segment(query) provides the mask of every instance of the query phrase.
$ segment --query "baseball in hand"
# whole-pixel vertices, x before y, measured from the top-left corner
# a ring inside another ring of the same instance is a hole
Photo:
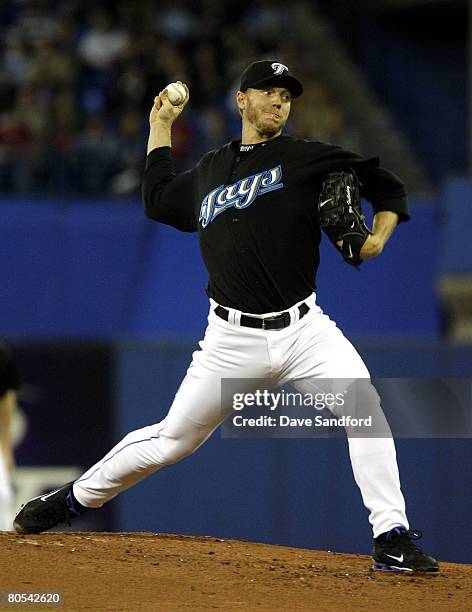
[[[168,98],[172,105],[178,106],[183,102],[186,96],[186,91],[183,85],[179,83],[174,82],[167,85],[166,89],[168,94]]]

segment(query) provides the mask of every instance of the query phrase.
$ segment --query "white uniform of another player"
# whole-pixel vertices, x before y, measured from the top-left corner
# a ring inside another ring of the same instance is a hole
[[[16,389],[18,384],[16,371],[9,351],[4,346],[0,344],[0,531],[10,531],[13,529],[14,507],[14,497],[11,476],[13,457],[11,434],[11,424],[16,404]]]
[[[11,480],[11,475],[6,465],[3,453],[0,448],[0,531],[13,531],[14,505],[14,498]]]

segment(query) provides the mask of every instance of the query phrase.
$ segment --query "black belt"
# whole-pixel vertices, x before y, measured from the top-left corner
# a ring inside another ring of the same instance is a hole
[[[240,316],[240,325],[246,327],[268,330],[277,330],[285,328],[290,325],[291,321],[290,312],[284,312],[278,315],[269,317],[261,318],[252,317],[244,314]],[[229,311],[225,308],[219,305],[214,309],[215,314],[226,321],[229,321]],[[299,314],[299,319],[303,318],[308,312],[310,308],[306,303],[303,303],[298,306]]]

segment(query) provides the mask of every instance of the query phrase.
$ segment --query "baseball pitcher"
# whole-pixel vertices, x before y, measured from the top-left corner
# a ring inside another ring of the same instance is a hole
[[[127,434],[107,455],[75,481],[50,494],[30,500],[15,517],[15,529],[20,533],[38,533],[102,505],[149,475],[195,452],[232,411],[221,402],[221,379],[228,378],[246,379],[249,392],[252,379],[269,379],[279,386],[289,382],[301,391],[309,390],[320,380],[336,379],[365,380],[371,388],[367,395],[379,403],[366,366],[350,342],[317,303],[315,291],[321,235],[323,230],[348,264],[356,266],[380,254],[398,223],[409,220],[405,187],[399,178],[379,165],[379,158],[365,158],[328,143],[298,139],[282,133],[295,99],[303,94],[302,84],[282,62],[267,60],[254,62],[244,70],[235,100],[242,120],[241,138],[205,154],[195,167],[176,176],[172,159],[172,127],[189,101],[189,91],[184,83],[173,84],[171,100],[166,88],[157,95],[151,111],[148,153],[143,183],[143,199],[147,217],[186,232],[198,232],[202,256],[209,275],[207,293],[209,300],[208,326],[166,417],[160,422]],[[422,533],[409,529],[392,436],[374,438],[347,436],[354,477],[369,515],[374,537],[373,566],[375,570],[407,572],[438,572],[438,563],[413,543]],[[373,204],[373,227],[368,229],[360,207],[360,195]]]

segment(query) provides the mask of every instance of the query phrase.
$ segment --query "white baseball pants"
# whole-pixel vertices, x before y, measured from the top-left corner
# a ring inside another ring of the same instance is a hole
[[[358,353],[330,318],[321,311],[314,294],[303,301],[311,308],[303,318],[299,319],[298,303],[290,308],[291,324],[284,329],[270,331],[239,326],[240,311],[230,309],[227,323],[212,312],[217,305],[212,299],[205,337],[200,343],[166,417],[160,422],[129,433],[103,458],[74,483],[73,492],[78,502],[87,507],[100,507],[120,493],[163,467],[177,462],[195,451],[232,411],[232,406],[221,406],[221,378],[247,379],[247,392],[253,391],[250,378],[271,379],[278,385],[290,382],[300,391],[308,389],[315,379],[370,379],[369,372]],[[355,480],[360,489],[364,504],[370,513],[369,518],[375,537],[397,525],[409,526],[405,511],[405,502],[401,491],[394,444],[391,436],[379,438],[348,437],[349,451]],[[262,316],[272,316],[280,313],[267,313]]]
[[[1,446],[0,447],[0,531],[13,531],[13,519],[15,514],[14,507],[14,498],[11,478],[6,466]]]

